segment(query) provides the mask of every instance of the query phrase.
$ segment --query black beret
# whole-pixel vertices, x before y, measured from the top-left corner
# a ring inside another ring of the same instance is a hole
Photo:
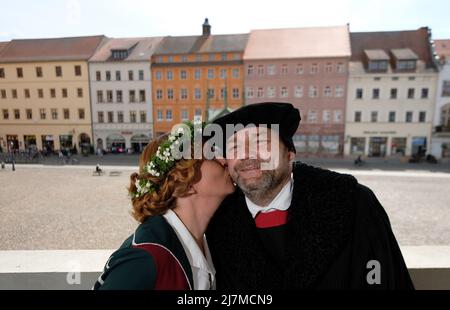
[[[226,125],[230,124],[234,125],[241,124],[245,126],[252,124],[256,126],[261,125],[266,125],[269,129],[272,124],[279,124],[279,133],[281,141],[284,143],[289,150],[295,152],[295,147],[292,139],[298,128],[301,119],[299,110],[289,103],[269,102],[262,102],[264,103],[250,104],[242,107],[213,121],[213,123],[218,124],[222,129],[225,134],[234,134],[226,132]],[[225,141],[229,137],[225,136]]]

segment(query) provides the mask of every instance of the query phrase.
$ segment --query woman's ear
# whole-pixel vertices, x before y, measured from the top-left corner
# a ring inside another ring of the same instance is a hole
[[[195,185],[191,185],[189,189],[186,193],[187,196],[190,195],[196,194],[197,192],[195,188]]]

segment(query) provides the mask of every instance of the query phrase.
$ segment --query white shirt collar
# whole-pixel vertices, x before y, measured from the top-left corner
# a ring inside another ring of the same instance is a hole
[[[205,289],[199,284],[199,280],[196,274],[196,270],[202,270],[208,273],[212,278],[214,283],[215,274],[215,270],[205,235],[203,237],[203,245],[206,255],[204,255],[193,237],[186,227],[173,210],[169,209],[163,216],[171,226],[174,230],[183,247],[190,264],[193,270],[194,284],[194,289]]]
[[[293,178],[291,173],[291,178],[285,185],[277,195],[267,206],[263,207],[257,205],[250,200],[246,196],[245,198],[247,206],[254,219],[259,212],[265,213],[277,210],[285,211],[290,207],[292,199],[293,187]]]

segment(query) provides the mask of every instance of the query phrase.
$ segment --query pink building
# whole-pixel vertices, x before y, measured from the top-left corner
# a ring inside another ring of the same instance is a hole
[[[294,138],[298,155],[303,156],[311,155],[330,156],[342,155],[343,150],[345,126],[345,114],[348,68],[348,63],[351,53],[349,31],[347,26],[327,27],[257,30],[251,31],[244,55],[245,79],[245,104],[251,104],[270,101],[275,102],[288,102],[300,109],[302,120],[298,131]]]

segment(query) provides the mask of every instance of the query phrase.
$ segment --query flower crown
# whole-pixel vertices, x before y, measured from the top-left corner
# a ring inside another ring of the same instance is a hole
[[[189,121],[184,122],[182,127],[178,127],[177,129],[172,131],[167,140],[164,141],[158,148],[156,153],[151,158],[149,162],[144,165],[142,174],[149,174],[156,177],[161,178],[165,177],[170,170],[175,166],[175,163],[182,159],[179,155],[183,147],[183,138],[186,138],[186,134],[188,134],[192,145],[195,140],[195,132],[201,134],[206,125],[206,123],[199,120],[194,120],[193,122]],[[135,182],[136,192],[131,193],[131,198],[139,198],[158,189],[158,185],[153,183],[147,179],[141,179],[137,178]],[[184,132],[188,129],[188,133]]]

